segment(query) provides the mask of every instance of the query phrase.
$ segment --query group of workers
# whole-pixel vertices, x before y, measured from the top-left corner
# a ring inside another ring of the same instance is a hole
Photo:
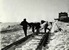
[[[25,18],[20,24],[22,27],[23,25],[23,30],[26,38],[27,34],[27,31],[28,27],[32,28],[32,32],[34,33],[36,29],[37,34],[36,32],[37,36],[40,31],[40,29],[44,29],[45,34],[47,29],[50,30],[48,27],[49,26],[48,22],[42,20],[41,22],[35,22],[37,23],[34,22],[28,23]],[[50,24],[52,24],[51,21]]]

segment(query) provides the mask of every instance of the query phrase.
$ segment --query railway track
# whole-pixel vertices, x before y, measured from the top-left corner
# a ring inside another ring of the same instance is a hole
[[[22,43],[20,47],[16,47],[15,50],[36,50],[36,49],[39,44],[41,40],[44,35],[45,34],[37,34],[39,35],[35,35],[35,36],[28,39],[26,43],[25,42],[23,46]],[[31,40],[30,41],[30,39],[31,39]]]
[[[47,33],[39,33],[37,36],[35,33],[33,37],[33,34],[30,35],[19,40],[13,43],[8,46],[7,46],[1,50],[40,50],[42,47],[46,39],[45,37],[48,36]],[[47,38],[47,40],[48,40],[48,39]]]
[[[22,43],[23,43],[33,35],[31,34],[26,37],[24,37],[17,41],[12,43],[9,45],[1,49],[2,50],[9,50],[11,47],[11,50],[14,48],[16,48],[14,47]]]

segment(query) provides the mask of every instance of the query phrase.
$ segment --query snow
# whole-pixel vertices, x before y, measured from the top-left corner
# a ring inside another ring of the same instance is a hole
[[[51,31],[51,33],[48,45],[45,47],[45,50],[69,50],[69,23],[62,22],[58,21],[56,21],[55,23],[54,21]],[[1,36],[2,42],[1,40],[2,47],[5,47],[7,45],[20,39],[23,37],[24,37],[24,35],[23,30],[19,30],[19,31],[9,33],[3,34],[1,34]],[[20,48],[16,48],[15,50],[22,50],[23,47],[23,50],[35,50],[35,49],[37,46],[40,40],[37,40],[33,39],[27,43],[25,44],[27,45],[25,45]],[[39,36],[35,36],[35,38],[41,39],[43,37],[41,36],[37,37]],[[28,34],[29,32],[28,36],[30,34],[32,33],[31,30],[28,30]],[[59,26],[62,30],[60,32],[58,28]],[[59,32],[54,32],[57,31]],[[42,31],[43,31],[43,30],[42,29]],[[35,44],[36,44],[36,45],[35,46]]]
[[[3,34],[2,32],[1,37],[2,40],[1,43],[2,46],[0,47],[2,48],[16,41],[17,41],[22,38],[25,37],[23,30],[19,30],[19,31],[12,32],[8,32]],[[27,31],[30,32],[26,35],[29,35],[33,33],[31,32]]]
[[[22,50],[35,50],[37,47],[40,41],[41,40],[37,40],[41,38],[43,37],[41,36],[35,36],[33,39],[24,45],[22,46]],[[38,38],[38,39],[34,39],[34,38]]]
[[[50,38],[49,44],[47,45],[48,46],[48,48],[46,48],[46,50],[69,50],[69,29],[67,25],[69,24],[69,23],[60,22],[60,21],[58,21],[54,23],[52,30],[53,32],[51,33],[53,35]],[[58,25],[60,28],[63,29],[62,31],[54,32],[55,30],[58,30],[58,27],[57,26]],[[65,31],[65,30],[68,30],[68,31]],[[56,25],[56,24],[58,24]]]

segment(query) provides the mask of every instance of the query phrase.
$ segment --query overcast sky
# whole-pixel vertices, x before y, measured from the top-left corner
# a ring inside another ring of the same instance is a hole
[[[28,19],[26,20],[30,22],[33,21],[37,21],[44,20],[53,21],[55,17],[56,19],[58,17],[58,13],[61,12],[68,12],[69,14],[69,0],[0,0],[0,22],[21,22],[24,18]]]

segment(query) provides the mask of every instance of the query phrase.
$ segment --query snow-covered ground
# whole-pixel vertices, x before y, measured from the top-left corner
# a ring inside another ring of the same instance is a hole
[[[2,48],[18,40],[24,37],[25,37],[23,30],[19,30],[19,31],[12,32],[3,34],[1,34],[1,38],[2,38],[1,42],[1,46]],[[31,32],[27,31],[30,32],[26,35],[29,35],[33,33]]]
[[[45,48],[45,50],[69,50],[69,23],[66,23],[58,21],[57,22],[53,22],[55,23],[51,31],[52,31],[51,35],[49,41],[50,39],[49,43]],[[60,32],[58,29],[59,26],[62,30]],[[54,32],[57,30],[59,32]],[[56,24],[57,24],[57,25],[56,26]],[[58,27],[57,28],[57,26],[58,26]]]
[[[0,32],[0,35],[1,35],[1,48],[4,48],[6,46],[22,38],[25,37],[24,33],[21,27],[16,23],[7,24],[7,23],[5,24],[5,23],[0,24],[0,26],[3,26],[0,28],[1,29],[1,31],[4,31],[5,30],[5,31],[7,31],[7,32],[4,32],[2,33]],[[30,30],[28,30],[28,34],[27,35],[29,35],[32,34],[31,28]],[[9,33],[7,30],[19,29],[17,31],[10,31]],[[7,27],[10,25],[10,28]],[[4,30],[2,30],[2,27]],[[13,28],[11,29],[11,28]],[[6,30],[7,29],[7,30]]]
[[[24,43],[15,48],[15,50],[36,50],[37,46],[39,45],[40,41],[42,38],[44,34],[37,34],[39,35],[34,35],[36,36],[30,38],[25,42],[27,43]]]
[[[69,50],[69,23],[59,22],[61,21],[56,21],[55,23],[54,21],[51,31],[51,33],[48,45],[43,49],[44,50],[44,49],[47,50]],[[1,44],[2,46],[0,47],[5,47],[5,46],[10,44],[11,43],[16,41],[23,37],[24,37],[24,33],[23,30],[19,30],[19,31],[12,32],[8,32],[3,34],[1,34],[1,40],[2,38]],[[29,32],[28,36],[30,34],[32,33],[31,30],[28,30],[28,34]],[[59,29],[60,28],[63,30],[59,31]],[[59,28],[58,29],[58,27],[59,27]],[[55,32],[56,31],[58,32]]]

